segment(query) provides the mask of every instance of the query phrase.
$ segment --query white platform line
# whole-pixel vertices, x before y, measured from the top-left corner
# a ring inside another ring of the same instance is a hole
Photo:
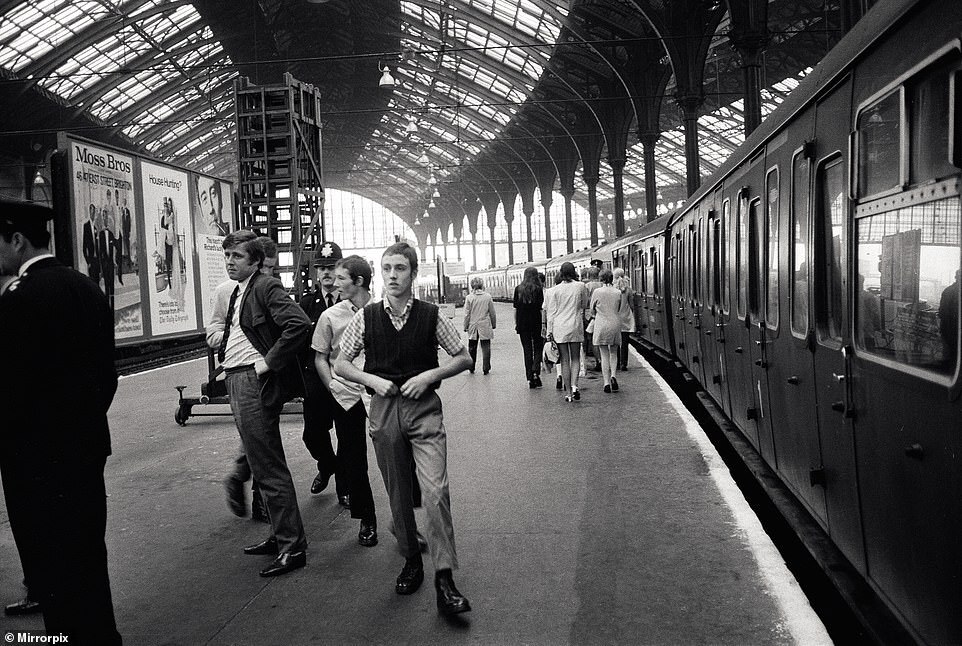
[[[139,371],[135,373],[124,375],[120,375],[117,379],[122,380],[140,376],[167,369],[173,367],[178,367],[191,362],[202,360],[206,360],[206,357],[201,356],[193,359],[188,359],[150,369]]]
[[[781,611],[787,629],[797,643],[807,645],[833,644],[831,638],[792,574],[733,479],[728,469],[701,427],[667,383],[632,347],[631,352],[655,381],[684,424],[685,431],[698,447],[707,465],[712,479],[732,513],[739,531],[751,549],[769,593],[775,600]]]

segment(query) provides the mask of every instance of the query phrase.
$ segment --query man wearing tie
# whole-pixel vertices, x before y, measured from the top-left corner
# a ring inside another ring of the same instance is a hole
[[[333,426],[333,414],[337,405],[330,393],[324,386],[315,370],[314,352],[308,345],[303,353],[302,362],[305,382],[303,442],[317,463],[318,472],[312,483],[310,490],[312,494],[319,494],[326,488],[331,477],[337,473],[337,458],[332,445],[330,431]],[[303,296],[299,303],[315,327],[319,318],[324,311],[339,301],[339,295],[335,282],[335,265],[343,258],[341,248],[335,242],[325,242],[316,250],[312,264],[316,271],[313,289]],[[339,503],[345,507],[350,507],[350,492],[347,486],[348,479],[339,475],[336,479],[336,490]]]
[[[116,239],[111,227],[112,223],[106,210],[101,215],[102,222],[100,231],[97,235],[97,246],[104,283],[104,292],[107,296],[111,309],[114,309],[114,294],[115,290],[114,279],[115,272],[114,255],[116,244]]]
[[[290,297],[280,280],[259,272],[265,257],[263,246],[254,232],[242,230],[227,235],[223,242],[228,276],[238,283],[231,295],[217,356],[225,370],[230,403],[253,476],[258,483],[269,512],[272,534],[264,541],[243,549],[247,555],[276,555],[274,561],[259,573],[265,577],[281,575],[305,566],[307,544],[292,478],[285,458],[279,424],[279,416],[284,402],[303,392],[302,372],[298,364],[298,353],[307,345],[312,326],[310,320]]]

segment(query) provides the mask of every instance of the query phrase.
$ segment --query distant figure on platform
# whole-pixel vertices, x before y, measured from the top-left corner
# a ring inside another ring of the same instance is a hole
[[[334,423],[333,415],[337,404],[318,376],[314,358],[314,351],[307,346],[302,355],[302,367],[304,372],[305,394],[303,405],[304,427],[302,438],[305,445],[317,465],[317,473],[311,484],[310,492],[315,495],[324,491],[328,485],[331,477],[338,473],[339,464],[331,439],[330,433]],[[338,244],[327,241],[316,250],[312,264],[315,271],[314,287],[299,300],[300,305],[315,327],[322,313],[339,301],[340,296],[335,283],[335,265],[344,257]],[[346,508],[350,507],[350,493],[346,477],[336,477],[336,492],[339,503]]]
[[[237,516],[245,517],[247,513],[245,483],[252,478],[251,471],[242,440],[241,439],[238,454],[234,461],[233,469],[224,482],[227,497],[228,509]],[[238,284],[235,280],[229,279],[216,286],[213,301],[213,309],[206,327],[206,339],[209,347],[216,351],[222,342],[231,293]],[[278,250],[275,242],[267,236],[261,236],[256,239],[264,248],[264,258],[259,272],[267,276],[273,276],[277,261]],[[256,480],[252,483],[251,520],[262,522],[270,522],[266,506]]]
[[[19,275],[0,299],[0,353],[7,369],[0,371],[0,401],[4,431],[0,436],[0,468],[11,528],[19,550],[30,592],[41,605],[48,634],[67,634],[71,645],[121,644],[113,611],[104,538],[107,516],[104,465],[111,452],[107,415],[118,383],[114,365],[114,316],[105,296],[89,278],[61,264],[49,251],[47,224],[53,210],[33,204],[3,200],[0,204],[0,273]]]
[[[401,241],[387,248],[380,259],[385,296],[383,301],[369,304],[355,315],[343,333],[339,356],[334,367],[338,375],[366,386],[372,397],[370,412],[370,431],[377,459],[388,494],[399,548],[406,561],[396,583],[395,591],[401,595],[413,594],[422,583],[424,575],[412,500],[411,461],[415,463],[427,514],[427,542],[434,563],[437,604],[440,613],[451,615],[471,610],[469,602],[454,586],[452,571],[457,565],[447,474],[446,436],[440,399],[436,392],[442,380],[468,368],[472,362],[457,329],[449,319],[439,315],[438,307],[413,298],[412,287],[417,274],[418,260],[416,249]],[[439,345],[453,358],[443,366],[439,366],[437,349]],[[363,351],[365,355],[364,369],[357,368],[352,362]]]
[[[524,272],[521,284],[514,289],[513,304],[515,311],[515,329],[519,336],[522,347],[526,377],[530,388],[537,388],[542,386],[540,375],[544,340],[542,336],[542,310],[544,302],[544,293],[537,269],[529,266]]]
[[[602,269],[599,278],[602,286],[594,291],[590,299],[589,308],[593,317],[593,342],[595,346],[596,356],[600,361],[605,393],[617,392],[619,388],[615,374],[617,367],[617,348],[620,343],[622,322],[620,314],[623,293],[613,286],[613,273],[607,269]]]
[[[318,375],[336,403],[333,412],[338,443],[337,453],[338,467],[337,479],[346,479],[351,495],[351,517],[360,521],[358,543],[369,548],[378,543],[375,509],[368,473],[366,434],[367,420],[366,404],[371,400],[360,384],[343,380],[332,368],[340,352],[340,343],[344,330],[356,312],[365,306],[371,299],[369,290],[372,276],[371,264],[359,256],[353,255],[338,261],[335,270],[335,284],[341,296],[341,301],[323,311],[313,333],[312,347],[315,351],[315,365]]]
[[[955,366],[958,348],[959,322],[960,275],[962,270],[955,270],[955,282],[944,289],[941,295],[939,306],[939,324],[940,334],[943,341],[943,358],[945,365],[951,368]]]
[[[310,320],[290,297],[279,279],[260,274],[265,255],[263,246],[252,231],[241,230],[226,236],[223,242],[228,276],[238,283],[230,297],[224,329],[217,355],[225,370],[230,403],[254,479],[258,482],[269,512],[272,534],[264,541],[243,549],[246,555],[276,555],[274,561],[259,573],[265,577],[285,574],[305,565],[307,544],[292,478],[286,462],[279,425],[279,416],[284,403],[303,392],[303,382],[296,354],[304,347],[311,328]]]
[[[487,375],[491,369],[491,341],[493,337],[493,331],[497,326],[495,309],[492,297],[484,291],[483,280],[479,277],[473,277],[470,282],[472,292],[466,298],[464,308],[464,328],[468,338],[468,348],[472,363],[468,371],[474,374],[477,360],[477,348],[480,343],[482,354],[482,364],[483,374]]]
[[[597,371],[601,370],[600,361],[596,352],[596,345],[593,340],[593,333],[589,328],[594,329],[591,325],[591,312],[586,309],[584,318],[585,328],[585,337],[583,346],[582,363],[584,364],[587,357],[594,357],[595,361],[592,370]],[[601,268],[593,262],[586,270],[586,278],[585,283],[587,290],[589,301],[595,290],[601,287],[603,283],[599,279]]]
[[[578,382],[581,365],[581,345],[585,338],[584,313],[589,304],[588,292],[585,284],[580,281],[572,262],[563,262],[559,274],[562,282],[551,289],[545,305],[547,316],[549,338],[553,338],[558,345],[561,356],[562,374],[567,391],[565,398],[567,402],[579,401],[581,397]]]
[[[636,331],[636,326],[633,308],[634,292],[626,276],[624,268],[618,267],[613,270],[613,285],[622,295],[620,314],[622,324],[621,337],[618,353],[618,371],[624,371],[628,370],[629,342],[629,335]]]

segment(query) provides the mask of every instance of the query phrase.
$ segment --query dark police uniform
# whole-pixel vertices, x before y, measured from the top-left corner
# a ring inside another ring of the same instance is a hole
[[[32,595],[41,602],[47,632],[69,634],[69,644],[121,644],[114,618],[107,568],[107,554],[104,538],[106,524],[105,461],[111,450],[106,414],[118,385],[114,363],[114,318],[105,295],[91,279],[49,257],[32,262],[0,299],[0,352],[5,366],[0,372],[0,409],[4,418],[0,430],[0,464],[11,527],[21,553]],[[44,221],[53,217],[50,209],[22,203],[0,202],[0,237],[8,244],[14,235],[44,229]],[[22,264],[6,243],[0,253],[0,266],[7,271],[20,269]],[[45,253],[45,244],[32,246]]]

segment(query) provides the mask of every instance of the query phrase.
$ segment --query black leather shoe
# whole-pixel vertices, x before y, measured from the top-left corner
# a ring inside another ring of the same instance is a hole
[[[278,552],[278,545],[275,537],[271,536],[270,538],[262,542],[248,546],[243,549],[244,554],[249,555],[276,555]]]
[[[532,379],[528,381],[529,385],[529,389],[534,389],[537,387],[534,380]]]
[[[617,381],[615,377],[612,377],[610,381],[611,389],[612,392],[618,392],[619,390],[619,386]]]
[[[310,488],[310,493],[315,495],[321,493],[328,485],[332,474],[320,470],[314,479]]]
[[[246,501],[244,483],[237,478],[230,476],[224,480],[227,503],[229,509],[235,516],[244,517],[247,515]]]
[[[358,537],[358,542],[361,546],[370,547],[377,545],[378,541],[376,522],[375,520],[366,521],[361,519]]]
[[[251,519],[258,522],[269,523],[270,519],[265,502],[259,488],[252,488]]]
[[[299,551],[297,552],[286,552],[277,556],[277,558],[266,568],[260,571],[260,576],[265,577],[271,577],[285,574],[299,568],[305,567],[306,563],[306,555],[305,551]]]
[[[338,498],[338,503],[345,508],[350,509],[351,503],[350,499],[350,495],[339,495]]]
[[[20,616],[34,614],[38,613],[42,611],[41,604],[28,598],[25,598],[17,602],[5,606],[4,611],[5,615],[12,616]]]
[[[435,577],[435,584],[437,595],[437,605],[440,612],[446,615],[453,615],[470,611],[471,607],[469,602],[458,590],[453,581],[451,570],[446,569],[437,571]]]
[[[396,593],[403,595],[410,595],[417,591],[423,581],[424,575],[422,558],[420,554],[408,558],[401,572],[397,578],[396,585]]]
[[[563,380],[561,376],[557,377],[556,385],[556,389],[558,390],[562,390],[564,386],[563,384]]]
[[[543,385],[540,376],[536,375],[535,375],[533,379],[534,385],[537,388],[541,388]]]

